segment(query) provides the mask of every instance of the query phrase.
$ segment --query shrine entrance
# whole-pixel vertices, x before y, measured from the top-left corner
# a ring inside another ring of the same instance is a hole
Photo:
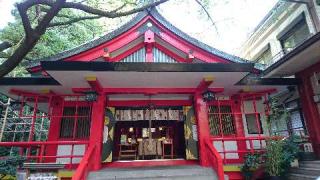
[[[178,159],[182,160],[187,159],[197,160],[197,143],[192,137],[196,132],[192,133],[192,129],[196,128],[189,126],[193,123],[189,122],[195,117],[190,116],[190,106],[158,106],[156,107],[108,107],[106,111],[104,140],[103,141],[104,146],[103,151],[103,162],[126,161],[167,160]],[[190,157],[190,146],[194,146],[193,149],[196,153]]]

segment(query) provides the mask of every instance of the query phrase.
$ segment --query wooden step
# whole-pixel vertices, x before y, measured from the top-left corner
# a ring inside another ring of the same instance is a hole
[[[121,153],[133,153],[134,152],[135,154],[136,150],[122,150]]]
[[[135,157],[137,155],[131,154],[123,154],[122,153],[121,158],[124,157]]]

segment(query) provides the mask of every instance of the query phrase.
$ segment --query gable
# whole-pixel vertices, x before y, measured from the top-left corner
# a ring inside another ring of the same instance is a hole
[[[87,43],[69,51],[66,51],[51,57],[37,60],[36,62],[61,60],[64,61],[82,61],[86,62],[95,61],[118,62],[120,61],[127,62],[175,62],[190,63],[194,62],[211,63],[242,63],[247,61],[235,56],[225,53],[207,45],[189,36],[175,27],[167,21],[154,9],[153,10],[141,12],[134,18],[125,25],[110,33],[100,38]]]
[[[140,49],[127,56],[119,61],[120,62],[147,62],[146,59],[146,48],[144,47]],[[179,62],[170,56],[166,54],[159,49],[155,47],[154,49],[153,47],[153,62],[156,63],[177,63]]]

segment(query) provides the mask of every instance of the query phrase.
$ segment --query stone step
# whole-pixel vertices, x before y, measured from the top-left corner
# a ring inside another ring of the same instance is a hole
[[[211,177],[213,176],[176,176],[174,177],[159,177],[143,178],[129,178],[131,180],[219,180],[216,178]],[[116,178],[112,178],[112,180],[128,180],[128,178]],[[106,180],[103,178],[95,178],[98,180]],[[107,180],[111,180],[111,178],[107,178],[109,179],[105,179]]]
[[[299,162],[299,167],[304,168],[316,168],[320,169],[320,162],[319,164],[317,163],[311,163]]]
[[[88,179],[101,180],[128,179],[132,180],[143,179],[158,179],[156,180],[165,179],[182,180],[195,179],[204,180],[209,179],[213,180],[217,179],[216,175],[211,168],[205,168],[198,166],[193,165],[191,166],[167,166],[151,167],[129,168],[106,168],[99,171],[89,173]]]
[[[297,168],[291,168],[290,172],[296,174],[308,175],[315,176],[320,176],[320,169],[318,168],[306,168],[301,167]]]
[[[289,177],[287,178],[290,180],[315,180],[319,177],[317,176],[307,175],[303,174],[290,173]]]
[[[320,161],[319,160],[315,160],[313,161],[299,161],[299,164],[307,164],[320,165]]]

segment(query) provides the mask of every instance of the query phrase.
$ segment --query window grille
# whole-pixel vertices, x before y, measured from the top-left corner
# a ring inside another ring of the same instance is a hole
[[[212,105],[214,106],[209,106],[209,121],[210,131],[211,135],[216,136],[230,135],[234,135],[235,134],[234,115],[233,117],[231,106],[225,106],[227,105],[220,106]],[[221,133],[222,131],[223,133],[223,134]]]
[[[78,107],[64,107],[63,114],[63,116],[61,120],[60,133],[60,138],[75,138],[84,139],[89,137],[90,131],[91,115],[91,111],[90,107],[86,106],[80,106]]]

